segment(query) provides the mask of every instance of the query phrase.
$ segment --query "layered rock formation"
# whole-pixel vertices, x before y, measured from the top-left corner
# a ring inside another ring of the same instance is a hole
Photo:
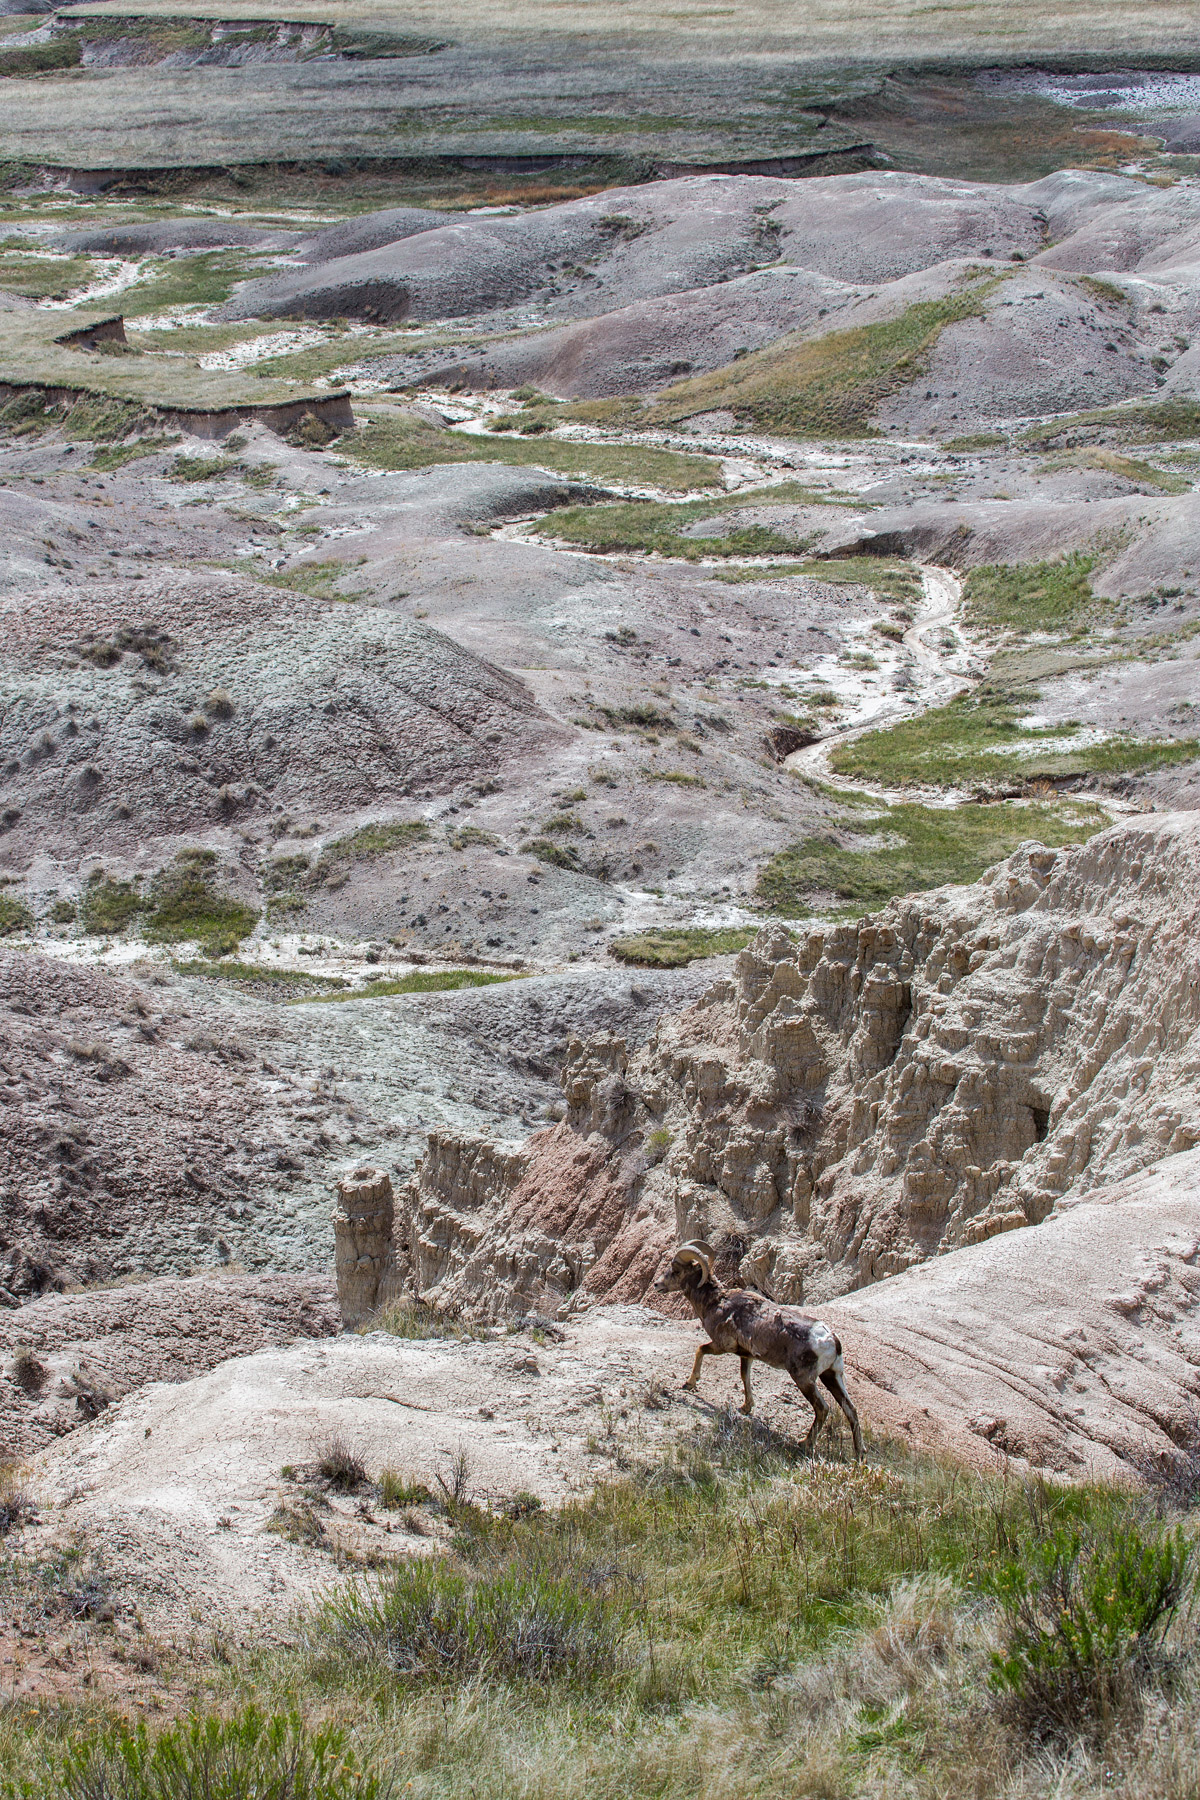
[[[797,941],[770,925],[695,1006],[664,1021],[638,1053],[610,1033],[572,1043],[563,1072],[566,1119],[520,1146],[435,1136],[417,1179],[396,1198],[396,1268],[424,1296],[493,1316],[536,1310],[554,1316],[598,1299],[642,1299],[664,1251],[677,1236],[704,1234],[718,1246],[723,1273],[760,1283],[779,1299],[824,1301],[943,1253],[1044,1219],[1062,1204],[1200,1142],[1196,864],[1200,825],[1194,813],[1140,817],[1063,851],[1028,843],[976,884],[899,899],[869,920],[810,931]]]

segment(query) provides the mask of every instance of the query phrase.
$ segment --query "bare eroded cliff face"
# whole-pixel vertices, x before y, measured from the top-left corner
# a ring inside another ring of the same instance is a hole
[[[663,1018],[653,1039],[636,1054],[610,1033],[572,1043],[563,1073],[567,1117],[521,1146],[436,1136],[416,1180],[396,1196],[395,1273],[426,1298],[497,1318],[533,1310],[553,1317],[600,1299],[643,1299],[663,1253],[678,1236],[704,1234],[718,1246],[724,1273],[760,1283],[780,1300],[823,1301],[964,1245],[1043,1221],[1058,1205],[1200,1142],[1200,945],[1197,934],[1200,817],[1187,813],[1139,817],[1064,851],[1026,845],[973,886],[912,896],[859,923],[789,934],[769,925],[692,1009]]]

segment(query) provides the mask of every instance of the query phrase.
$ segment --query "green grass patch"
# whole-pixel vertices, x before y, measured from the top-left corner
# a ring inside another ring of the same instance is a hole
[[[1158,468],[1149,463],[1097,446],[1062,452],[1043,465],[1047,473],[1069,468],[1089,469],[1113,474],[1139,486],[1147,486],[1164,493],[1174,494],[1192,491],[1192,480],[1181,474]]]
[[[332,1002],[384,998],[410,994],[453,991],[465,988],[482,987],[519,978],[515,975],[475,969],[451,969],[447,970],[414,971],[402,977],[382,978],[369,982],[358,988],[313,997],[317,1002]]]
[[[377,1776],[365,1770],[349,1746],[345,1730],[327,1724],[312,1729],[297,1713],[265,1715],[250,1704],[228,1717],[196,1713],[180,1722],[160,1726],[151,1737],[144,1723],[98,1723],[70,1743],[56,1743],[38,1787],[44,1800],[162,1800],[209,1796],[214,1800],[348,1800],[387,1800],[388,1789]],[[4,1794],[32,1796],[33,1788],[18,1789],[5,1783]]]
[[[91,258],[83,256],[54,258],[26,255],[16,252],[0,253],[0,290],[30,299],[65,299],[71,293],[86,286],[96,275],[98,266]]]
[[[226,957],[253,931],[260,917],[258,910],[217,887],[217,853],[205,849],[182,850],[170,865],[159,871],[150,883],[141,925],[148,943],[196,941],[210,958]]]
[[[538,837],[521,847],[529,854],[549,865],[570,872],[581,872],[582,867],[578,853],[573,846],[556,843],[545,837]]]
[[[17,435],[56,429],[70,439],[106,443],[127,439],[151,427],[155,415],[139,404],[99,393],[69,393],[60,399],[44,388],[32,386],[14,394],[0,406],[0,426]]]
[[[138,882],[115,880],[96,870],[89,877],[82,891],[78,912],[79,920],[85,932],[95,935],[116,935],[128,929],[143,908],[144,902]]]
[[[756,936],[756,928],[656,928],[655,929],[612,940],[608,947],[610,954],[623,963],[651,967],[682,967],[696,960],[740,951]]]
[[[1132,304],[1129,295],[1117,285],[1092,275],[1082,275],[1077,278],[1078,285],[1082,287],[1095,299],[1104,304],[1117,307],[1128,313]]]
[[[197,1725],[179,1704],[157,1708],[144,1734],[95,1697],[0,1712],[0,1795],[5,1800],[377,1800],[410,1792],[424,1800],[507,1800],[579,1794],[602,1800],[780,1800],[877,1800],[881,1794],[994,1795],[1019,1767],[1030,1794],[1099,1791],[1085,1770],[1104,1766],[1104,1788],[1120,1794],[1186,1794],[1197,1719],[1188,1606],[1195,1590],[1192,1560],[1176,1528],[1135,1493],[976,1470],[875,1441],[864,1465],[807,1457],[799,1443],[807,1416],[780,1429],[720,1412],[647,1455],[637,1426],[640,1409],[662,1409],[671,1369],[658,1381],[632,1385],[591,1449],[613,1472],[551,1510],[526,1493],[483,1494],[468,1443],[431,1471],[368,1470],[370,1502],[414,1534],[440,1522],[435,1554],[361,1572],[348,1583],[330,1558],[324,1596],[285,1642],[223,1643],[160,1664],[155,1687],[207,1707]],[[10,1553],[0,1567],[6,1618],[84,1618],[102,1645],[103,1574],[77,1552],[33,1559]],[[268,1528],[330,1553],[326,1492],[287,1465],[288,1498]],[[288,1723],[284,1768],[259,1729],[241,1727],[249,1701],[266,1717],[333,1718],[346,1732],[318,1781],[308,1761],[316,1742]],[[1068,1701],[1063,1741],[1045,1732],[1036,1690]],[[378,1779],[378,1793],[335,1783],[346,1769]],[[705,1374],[714,1391],[733,1391],[734,1371]],[[1077,1668],[1100,1678],[1075,1685]]]
[[[940,447],[946,452],[964,454],[1007,447],[1009,441],[1005,434],[997,432],[983,432],[954,437],[943,441]]]
[[[317,599],[351,603],[363,597],[363,591],[342,592],[339,587],[350,569],[358,565],[346,559],[331,558],[318,562],[307,563],[283,570],[267,572],[256,572],[256,578],[265,584],[287,589]]]
[[[133,442],[113,445],[95,450],[91,460],[91,467],[101,472],[111,472],[135,460],[157,454],[181,442],[179,435],[155,435],[137,439]]]
[[[238,985],[278,990],[303,988],[326,989],[342,989],[350,985],[346,978],[324,975],[304,970],[295,970],[252,964],[226,958],[216,962],[197,960],[174,961],[173,965],[180,974],[230,982]]]
[[[221,478],[241,471],[245,466],[233,458],[221,455],[210,457],[179,455],[174,460],[168,473],[170,479],[185,483],[206,481]]]
[[[895,603],[915,604],[921,597],[922,585],[919,571],[911,564],[903,561],[868,556],[817,558],[804,563],[798,572],[821,581],[867,586],[881,599]]]
[[[330,843],[322,852],[320,861],[356,861],[406,849],[430,839],[430,826],[423,820],[408,821],[383,821],[369,823]]]
[[[1140,402],[1134,405],[1104,408],[1065,417],[1031,429],[1023,434],[1021,443],[1034,448],[1048,448],[1064,442],[1068,446],[1085,443],[1099,436],[1109,436],[1131,443],[1162,443],[1200,439],[1200,401],[1181,398]]]
[[[836,774],[886,785],[924,784],[956,787],[975,783],[986,789],[1028,787],[1040,781],[1079,775],[1104,775],[1143,772],[1189,760],[1200,754],[1200,742],[1194,739],[1160,739],[1144,741],[1121,735],[1074,749],[1069,742],[1081,728],[1071,722],[1042,730],[1024,728],[1019,720],[1031,701],[1021,706],[1004,697],[982,692],[959,698],[896,725],[870,732],[832,751],[829,764]]]
[[[801,554],[809,543],[765,524],[752,524],[701,536],[683,535],[683,528],[701,520],[719,519],[721,513],[735,507],[792,503],[798,500],[821,503],[809,489],[786,487],[728,495],[718,501],[700,500],[676,503],[636,500],[557,509],[539,519],[533,529],[541,535],[599,553],[641,552],[694,561],[713,556]]]
[[[75,37],[62,37],[24,47],[0,49],[0,78],[11,76],[29,76],[79,65],[81,57],[81,44]]]
[[[33,916],[27,905],[17,897],[0,893],[0,937],[31,929],[33,924]]]
[[[708,785],[702,777],[682,770],[659,770],[645,767],[641,772],[645,780],[671,784],[683,787],[704,788]]]
[[[181,307],[204,307],[217,305],[229,298],[237,282],[264,271],[270,265],[258,263],[243,252],[219,250],[191,256],[182,256],[160,262],[148,278],[140,280],[121,295],[122,310],[127,320],[150,316]]]
[[[666,388],[648,412],[649,424],[672,423],[705,411],[730,410],[740,422],[797,436],[856,438],[871,435],[873,413],[886,397],[922,376],[941,332],[953,323],[983,315],[983,301],[996,285],[995,277],[941,299],[917,303],[894,320],[837,331],[799,342],[786,339],[712,372]]]
[[[1106,813],[1092,804],[999,802],[938,809],[912,804],[888,807],[874,817],[842,817],[832,822],[832,829],[801,840],[771,858],[757,880],[759,902],[785,917],[806,917],[819,901],[833,900],[864,910],[876,909],[892,897],[953,883],[974,882],[984,871],[1030,838],[1052,846],[1083,841],[1112,822]],[[878,841],[841,843],[835,832]]]
[[[469,435],[407,421],[378,418],[340,441],[337,453],[381,469],[418,469],[438,464],[477,461],[540,468],[590,481],[654,487],[669,491],[687,491],[720,486],[720,465],[711,458],[636,444],[577,442],[543,436],[533,439]]]
[[[1021,633],[1038,632],[1074,633],[1085,629],[1111,610],[1111,603],[1096,598],[1089,579],[1097,558],[1077,552],[1059,561],[1017,565],[986,565],[971,570],[963,583],[963,602],[967,621],[976,628],[1013,630]]]

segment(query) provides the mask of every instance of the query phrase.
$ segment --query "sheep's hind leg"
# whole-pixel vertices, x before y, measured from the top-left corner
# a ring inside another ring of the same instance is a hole
[[[740,1362],[741,1376],[744,1392],[744,1403],[741,1409],[743,1414],[750,1415],[753,1411],[753,1402],[750,1375],[752,1357],[744,1353],[740,1353]]]
[[[811,1377],[804,1381],[793,1373],[792,1379],[812,1408],[814,1415],[813,1423],[805,1441],[805,1448],[811,1453],[814,1448],[817,1437],[825,1424],[830,1410],[829,1406],[816,1383]]]
[[[837,1367],[824,1373],[820,1378],[843,1412],[850,1425],[853,1438],[856,1460],[862,1461],[864,1453],[862,1434],[858,1415],[846,1388],[843,1374]]]

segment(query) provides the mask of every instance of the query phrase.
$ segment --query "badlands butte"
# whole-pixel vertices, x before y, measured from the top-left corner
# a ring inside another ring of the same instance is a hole
[[[870,16],[870,61],[832,9],[798,31],[749,8],[681,32],[547,17],[224,14],[218,19],[96,6],[0,17],[0,1456],[5,1554],[90,1582],[103,1691],[171,1708],[125,1641],[296,1644],[298,1611],[355,1569],[462,1551],[463,1518],[519,1521],[672,1457],[702,1429],[732,1438],[733,1364],[708,1362],[698,1395],[679,1390],[700,1335],[683,1304],[653,1287],[681,1240],[707,1240],[719,1279],[816,1312],[837,1331],[879,1478],[903,1456],[992,1478],[1162,1488],[1200,1456],[1200,75],[1182,14],[1007,15],[1004,55],[899,10]],[[72,1697],[71,1658],[42,1615],[0,1630],[4,1696]],[[758,1455],[794,1458],[809,1417],[760,1365]],[[765,1640],[755,1694],[773,1693],[800,1652]],[[413,1779],[436,1785],[442,1712]]]

